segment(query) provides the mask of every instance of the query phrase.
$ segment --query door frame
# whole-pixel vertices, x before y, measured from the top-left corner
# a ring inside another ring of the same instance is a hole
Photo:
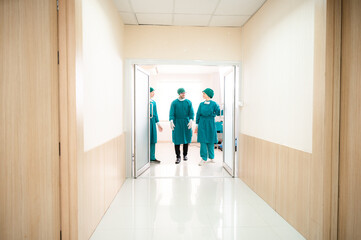
[[[124,66],[124,100],[123,98],[124,106],[124,114],[129,116],[133,116],[134,112],[134,69],[133,71],[135,65],[189,65],[212,66],[236,66],[236,89],[235,98],[237,102],[235,102],[235,119],[234,123],[239,122],[239,118],[240,108],[243,97],[239,89],[242,85],[242,81],[240,72],[241,70],[241,62],[235,61],[222,61],[200,60],[168,60],[146,59],[126,59]],[[132,126],[133,118],[126,118],[124,124],[126,135],[126,177],[134,177],[134,172],[132,168],[133,166],[132,162],[133,158],[132,153],[132,140],[131,136],[132,130]],[[234,171],[235,173],[233,177],[238,177],[238,155],[235,151],[235,162]],[[239,136],[238,135],[240,128],[239,124],[235,124],[234,133],[235,136]]]
[[[77,163],[82,157],[82,151],[78,150],[83,148],[83,120],[82,95],[83,79],[81,75],[82,71],[80,62],[82,61],[81,54],[82,45],[81,36],[82,25],[81,18],[81,2],[78,0],[58,0],[58,28],[59,92],[59,132],[60,140],[59,144],[60,156],[60,197],[61,239],[78,239],[78,180]]]

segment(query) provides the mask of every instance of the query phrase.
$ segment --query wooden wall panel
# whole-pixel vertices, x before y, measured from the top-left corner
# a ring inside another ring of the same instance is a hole
[[[310,163],[312,154],[289,148],[289,147],[278,145],[279,151],[277,174],[276,208],[276,211],[282,216],[304,236],[309,236],[309,212],[308,212],[310,204],[309,200],[310,198],[310,191],[309,187],[310,183]]]
[[[254,181],[255,163],[254,165],[255,159],[255,139],[246,135],[240,134],[239,138],[240,142],[239,147],[239,161],[240,161],[238,165],[239,167],[238,172],[241,179],[248,185],[253,188],[254,186]]]
[[[255,154],[254,179],[254,189],[272,208],[276,209],[276,192],[278,168],[279,149],[277,145],[273,143],[259,139],[255,138],[254,140],[255,144],[254,148],[255,150]]]
[[[109,146],[110,149],[118,149],[118,151],[109,151],[110,156],[107,156],[105,159],[105,210],[108,208],[117,193],[122,185],[125,179],[125,138],[123,134],[120,139],[121,140],[116,141],[112,141],[113,146]]]
[[[58,90],[56,1],[38,0],[19,1],[3,0],[0,3],[0,239],[60,239],[59,186],[59,175]]]
[[[361,1],[357,0],[344,0],[342,8],[342,55],[341,78],[341,109],[340,154],[340,179],[339,202],[339,228],[338,235],[340,240],[349,239],[361,239],[361,189],[360,185],[361,181],[361,97],[361,32],[360,28],[361,24],[361,20],[360,16],[361,10]]]
[[[310,163],[312,154],[301,151],[253,137],[242,134],[240,134],[239,168],[240,178],[276,211],[300,232],[303,236],[308,237],[309,233],[309,219],[310,179]]]
[[[125,180],[125,139],[124,134],[104,144],[84,153],[84,160],[79,165],[79,210],[79,240],[89,239],[95,229]]]

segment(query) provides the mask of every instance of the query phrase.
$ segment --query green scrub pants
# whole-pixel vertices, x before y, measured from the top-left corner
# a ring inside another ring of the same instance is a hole
[[[201,158],[205,161],[207,161],[207,156],[210,159],[214,159],[214,143],[200,143],[200,154]]]
[[[150,158],[151,162],[152,160],[156,160],[155,155],[155,143],[151,143],[150,146]]]

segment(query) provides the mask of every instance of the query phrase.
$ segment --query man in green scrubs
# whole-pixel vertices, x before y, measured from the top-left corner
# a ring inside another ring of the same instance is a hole
[[[214,97],[214,92],[211,88],[206,88],[203,92],[203,98],[206,100],[200,104],[197,113],[196,118],[196,122],[197,126],[195,131],[198,135],[197,137],[197,141],[200,142],[200,155],[202,159],[199,163],[200,167],[206,162],[209,157],[210,162],[214,162],[214,144],[217,143],[217,134],[216,130],[215,117],[220,115],[220,110],[219,105],[215,102],[210,99]]]
[[[152,98],[154,97],[155,93],[155,92],[154,88],[150,87],[150,161],[154,163],[160,163],[160,161],[156,159],[155,154],[155,145],[157,142],[157,132],[156,125],[158,125],[158,128],[161,133],[163,129],[160,125],[157,112],[157,108],[156,103]]]
[[[188,160],[187,154],[188,152],[188,144],[191,143],[192,137],[192,123],[194,119],[194,113],[191,101],[185,98],[186,91],[185,93],[184,87],[177,90],[179,97],[172,102],[169,115],[170,124],[172,131],[172,140],[174,144],[175,148],[176,158],[176,164],[179,164],[181,160],[180,149],[180,145],[183,144],[183,160],[186,161]]]

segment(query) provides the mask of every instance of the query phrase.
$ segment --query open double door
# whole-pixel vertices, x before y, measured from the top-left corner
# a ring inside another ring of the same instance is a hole
[[[149,118],[150,114],[149,81],[149,74],[145,71],[135,64],[134,69],[134,94],[132,134],[132,173],[135,178],[139,176],[150,167],[150,125]]]
[[[233,66],[232,69],[223,75],[224,87],[224,109],[223,132],[223,165],[226,171],[234,178],[236,174],[235,170],[236,166],[236,124],[235,126],[236,118],[236,75],[237,71],[235,66]]]
[[[150,131],[149,118],[150,114],[149,83],[149,74],[138,65],[134,65],[134,87],[132,137],[132,171],[133,177],[137,178],[150,167]],[[235,176],[236,144],[236,131],[235,127],[236,115],[236,78],[237,71],[236,66],[232,66],[231,70],[223,74],[224,88],[224,120],[223,143],[223,165],[227,172],[233,177]]]

